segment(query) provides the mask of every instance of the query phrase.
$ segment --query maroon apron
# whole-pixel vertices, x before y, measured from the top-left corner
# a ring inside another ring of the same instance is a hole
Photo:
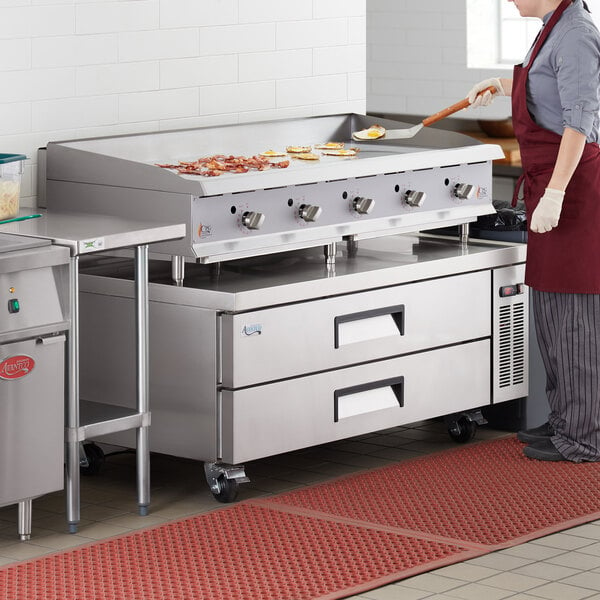
[[[600,147],[595,143],[586,143],[582,158],[572,178],[567,187],[558,226],[547,233],[535,233],[529,230],[528,237],[525,283],[536,290],[550,292],[600,294]],[[514,204],[522,181],[524,183],[524,197],[528,223],[551,177],[556,161],[562,136],[536,125],[528,111],[526,91],[528,73],[540,49],[563,12],[571,5],[571,0],[563,0],[546,24],[534,46],[528,66],[518,65],[514,67],[512,94],[512,116],[515,135],[519,143],[524,174],[515,188]]]

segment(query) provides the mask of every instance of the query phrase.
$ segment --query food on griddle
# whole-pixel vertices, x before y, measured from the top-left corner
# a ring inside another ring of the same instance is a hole
[[[309,146],[287,146],[286,149],[287,153],[294,154],[306,153],[310,153],[313,147]]]
[[[349,157],[356,156],[358,150],[353,148],[348,149],[340,149],[322,150],[322,154],[330,156],[338,156]]]
[[[327,143],[316,144],[314,147],[315,149],[324,150],[339,150],[344,148],[344,143],[342,142],[325,142]]]
[[[320,158],[318,155],[311,152],[307,152],[303,153],[293,154],[293,158],[304,160],[319,160]]]
[[[382,138],[386,132],[385,128],[377,124],[375,124],[367,128],[354,133],[353,136],[362,140],[366,140],[377,139]]]
[[[270,149],[272,150],[268,150],[261,153],[261,156],[266,157],[282,157],[286,156],[286,153],[277,151]]]
[[[285,168],[289,166],[289,160],[269,162],[268,158],[261,156],[254,156],[250,157],[240,156],[213,155],[215,156],[200,158],[192,162],[181,161],[177,164],[157,164],[158,167],[176,170],[179,174],[204,176],[209,177],[219,176],[224,173],[245,173],[251,170],[264,171],[273,168]]]

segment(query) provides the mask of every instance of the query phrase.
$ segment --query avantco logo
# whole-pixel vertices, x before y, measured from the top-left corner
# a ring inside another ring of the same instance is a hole
[[[9,380],[18,379],[27,375],[32,371],[35,365],[35,361],[32,357],[25,355],[16,355],[5,359],[0,364],[0,379]]]
[[[248,336],[257,335],[261,335],[262,331],[262,325],[260,324],[248,324],[243,327],[242,332],[243,335]]]

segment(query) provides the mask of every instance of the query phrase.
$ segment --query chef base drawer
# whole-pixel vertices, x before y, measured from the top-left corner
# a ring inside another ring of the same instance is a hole
[[[222,459],[226,462],[237,463],[349,437],[490,404],[490,340],[473,342],[397,358],[241,390],[223,390],[222,395]]]
[[[242,313],[223,315],[223,383],[226,387],[235,388],[371,361],[485,337],[491,336],[491,271],[479,271],[335,297]]]

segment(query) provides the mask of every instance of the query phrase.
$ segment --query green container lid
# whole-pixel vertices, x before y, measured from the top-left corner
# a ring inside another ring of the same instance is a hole
[[[0,164],[4,164],[17,161],[22,161],[26,160],[27,156],[20,154],[10,154],[0,153]]]

